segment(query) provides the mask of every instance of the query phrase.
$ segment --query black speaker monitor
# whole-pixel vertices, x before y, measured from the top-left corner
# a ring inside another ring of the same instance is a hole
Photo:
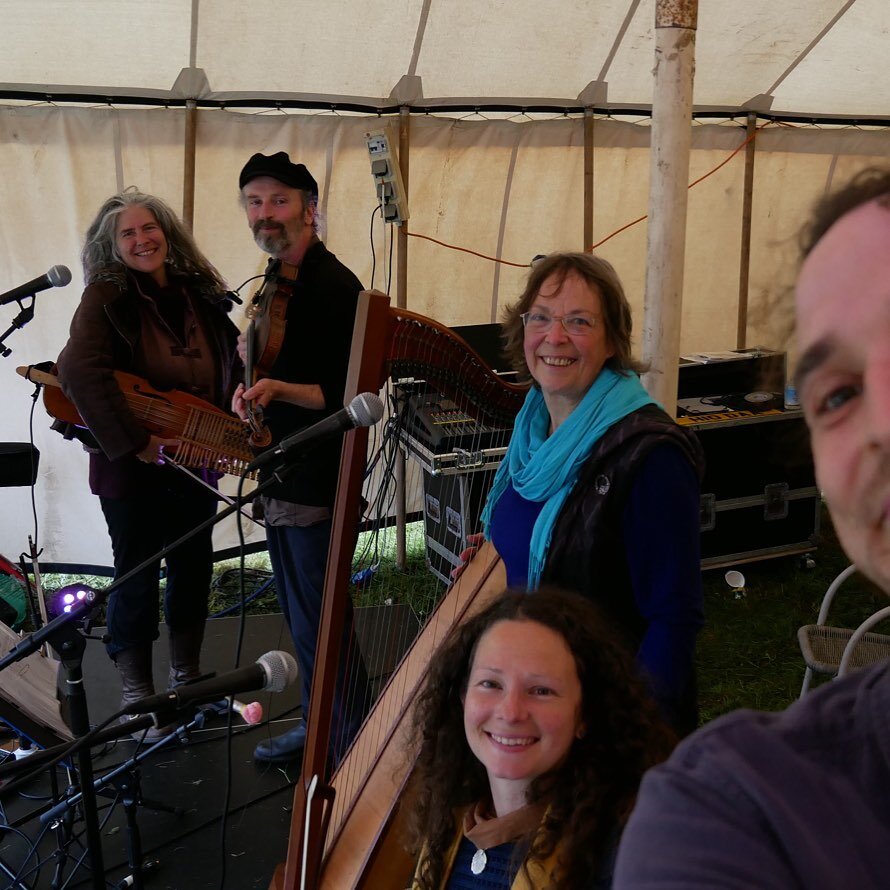
[[[16,487],[33,485],[36,480],[39,461],[39,451],[33,446],[28,443],[0,443],[0,487]]]

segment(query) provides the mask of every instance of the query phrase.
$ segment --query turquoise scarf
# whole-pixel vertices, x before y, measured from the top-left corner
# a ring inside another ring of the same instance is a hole
[[[537,588],[546,559],[555,523],[584,463],[598,440],[615,423],[634,411],[648,404],[658,404],[647,394],[636,374],[625,375],[605,367],[567,419],[549,436],[550,416],[539,388],[532,386],[517,417],[508,449],[497,471],[482,514],[485,537],[490,538],[490,522],[496,504],[510,482],[517,493],[527,500],[545,503],[533,527],[530,545],[528,584],[529,590]]]

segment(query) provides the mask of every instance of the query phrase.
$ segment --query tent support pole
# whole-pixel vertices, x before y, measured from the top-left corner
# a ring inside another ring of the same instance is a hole
[[[197,105],[195,100],[190,99],[186,101],[185,118],[185,128],[182,217],[189,231],[193,231],[195,190],[196,148],[197,120]]]
[[[396,284],[396,304],[398,308],[407,309],[407,257],[408,235],[407,223],[402,223],[398,230],[398,242]],[[399,162],[401,177],[405,188],[406,200],[409,189],[410,120],[410,110],[408,106],[401,106],[399,112]]]
[[[756,114],[748,112],[746,135],[748,140],[746,145],[740,259],[738,313],[736,349],[744,349],[747,345],[747,327],[751,242],[754,168],[755,152]]]
[[[594,124],[593,109],[589,106],[584,109],[584,211],[583,238],[583,250],[589,250],[593,243],[594,176]]]
[[[396,496],[395,501],[396,523],[396,566],[403,571],[407,568],[406,528],[407,514],[407,454],[400,452],[395,463]],[[407,308],[407,262],[408,234],[407,223],[403,222],[398,231],[398,240],[396,280],[396,304],[398,308]],[[399,111],[399,165],[407,202],[409,186],[410,118],[410,108],[402,105]]]
[[[644,304],[643,359],[650,366],[643,380],[647,390],[672,416],[676,411],[679,356],[691,131],[695,36],[698,0],[656,0],[656,40],[650,158],[650,187],[646,278]]]

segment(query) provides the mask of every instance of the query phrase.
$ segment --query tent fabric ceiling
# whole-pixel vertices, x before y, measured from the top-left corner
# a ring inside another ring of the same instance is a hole
[[[372,107],[393,105],[392,92],[405,75],[420,78],[422,96],[412,87],[394,98],[417,107],[495,103],[565,107],[596,103],[597,108],[648,108],[651,104],[655,0],[426,0],[380,0],[372,4],[350,0],[269,0],[260,7],[237,0],[154,0],[150,5],[134,0],[3,0],[4,29],[0,41],[0,93],[84,93],[113,97],[127,95],[173,100],[189,98],[356,102]],[[890,117],[890,83],[884,62],[890,27],[890,5],[884,0],[705,0],[700,5],[696,47],[695,105],[697,109],[750,107],[775,114],[847,118]],[[176,84],[182,69],[202,69],[201,88]]]

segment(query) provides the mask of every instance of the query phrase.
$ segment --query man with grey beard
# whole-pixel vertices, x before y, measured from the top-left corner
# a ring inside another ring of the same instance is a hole
[[[722,718],[685,740],[668,761],[647,774],[619,850],[614,888],[785,888],[874,890],[890,886],[890,662],[884,662],[817,689],[782,713],[737,712]],[[818,205],[802,238],[804,259],[795,289],[799,357],[796,374],[798,392],[810,431],[817,476],[840,540],[859,570],[890,595],[890,170],[867,170]]]
[[[362,284],[325,246],[317,235],[318,184],[303,164],[294,164],[285,152],[252,155],[239,177],[240,198],[257,245],[276,259],[298,268],[297,278],[287,304],[283,344],[267,375],[248,388],[238,386],[231,407],[243,419],[247,420],[246,400],[261,408],[272,435],[272,448],[286,435],[317,422],[342,408],[357,300]],[[301,676],[304,717],[308,708],[334,499],[339,471],[341,439],[326,440],[322,447],[309,451],[297,461],[286,481],[276,483],[260,498],[278,599],[295,645]],[[341,677],[334,710],[334,756],[344,749],[357,730],[364,712],[367,681],[359,658],[354,656],[349,678]],[[259,744],[253,754],[257,761],[279,763],[300,757],[305,744],[306,724],[301,720],[293,729]],[[244,358],[244,334],[238,346]],[[348,681],[351,694],[342,693]]]

